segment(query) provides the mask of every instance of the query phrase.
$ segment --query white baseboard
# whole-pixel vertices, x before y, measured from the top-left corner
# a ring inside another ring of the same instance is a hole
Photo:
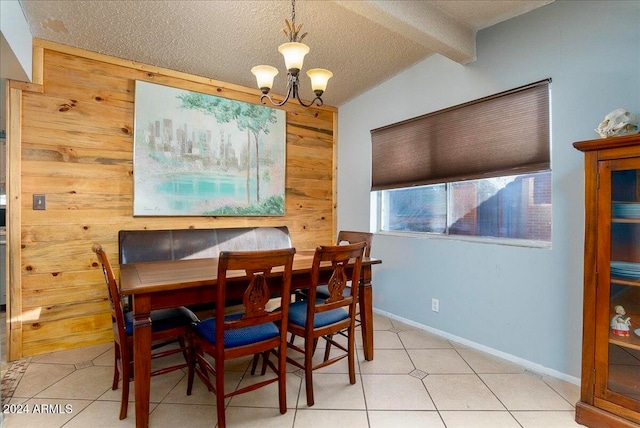
[[[481,351],[522,366],[526,369],[537,373],[546,375],[580,386],[580,378],[575,377],[541,365],[483,345],[451,334],[404,318],[391,313],[374,308],[373,311],[378,314],[383,315],[387,317],[447,339],[473,349]]]

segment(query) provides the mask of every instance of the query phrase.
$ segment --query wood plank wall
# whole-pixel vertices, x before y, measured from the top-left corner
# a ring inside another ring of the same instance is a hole
[[[10,225],[10,230],[19,231],[19,240],[9,232],[9,249],[15,257],[9,263],[19,265],[19,277],[10,278],[10,359],[110,341],[112,337],[106,290],[101,271],[91,247],[94,242],[102,243],[113,262],[117,261],[117,232],[122,229],[155,229],[287,225],[291,231],[293,243],[297,248],[311,248],[335,240],[335,136],[337,109],[329,107],[307,109],[293,103],[285,107],[287,120],[286,213],[284,217],[132,217],[133,185],[134,86],[137,79],[255,103],[259,102],[259,91],[67,47],[36,39],[34,53],[41,55],[34,62],[34,72],[41,70],[35,92],[26,84],[13,84],[21,98],[11,105],[21,106],[21,115],[12,115],[13,121],[21,121],[19,131],[8,136],[9,144],[20,147],[19,153],[8,159],[16,176],[10,176],[9,217],[20,223]],[[33,194],[46,194],[46,211],[32,210]],[[18,272],[16,265],[8,271]]]

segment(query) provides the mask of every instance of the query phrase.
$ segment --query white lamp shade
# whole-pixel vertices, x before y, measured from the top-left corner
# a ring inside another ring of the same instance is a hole
[[[273,87],[273,83],[274,77],[278,74],[278,70],[274,67],[267,65],[259,65],[252,68],[251,71],[256,77],[258,88],[262,89],[263,88],[271,89]]]
[[[311,80],[312,90],[325,92],[329,80],[334,74],[328,70],[316,68],[317,69],[310,69],[307,74]]]
[[[294,42],[289,42],[283,44],[278,47],[278,51],[284,56],[285,63],[287,70],[298,69],[296,70],[301,70],[303,65],[304,57],[310,50],[308,46],[302,43]]]

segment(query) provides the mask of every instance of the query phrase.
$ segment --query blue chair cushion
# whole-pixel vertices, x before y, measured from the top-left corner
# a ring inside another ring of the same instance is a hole
[[[188,309],[184,307],[178,307],[169,309],[155,310],[151,312],[152,332],[167,330],[175,327],[186,326],[198,321],[198,318]],[[133,334],[133,311],[129,311],[124,314],[126,334],[130,336]]]
[[[317,298],[322,298],[327,299],[330,295],[330,291],[329,293],[328,285],[319,285],[316,289],[316,294]],[[350,286],[349,284],[343,291],[343,296],[347,297],[351,295],[351,291]]]
[[[253,326],[235,329],[225,330],[224,337],[225,347],[230,348],[247,345],[276,337],[278,337],[280,333],[278,328],[273,322]],[[202,321],[196,325],[196,331],[205,339],[210,343],[216,345],[216,317]],[[228,321],[239,319],[243,314],[231,314],[224,317]]]
[[[314,328],[325,326],[345,319],[349,316],[347,311],[341,308],[315,314],[314,319]],[[292,303],[289,307],[289,322],[301,326],[306,326],[307,310],[307,302],[305,301]],[[317,303],[322,303],[323,299],[317,299]]]
[[[327,285],[319,285],[316,289],[316,296],[319,298],[325,298],[325,299],[329,297],[330,293]]]

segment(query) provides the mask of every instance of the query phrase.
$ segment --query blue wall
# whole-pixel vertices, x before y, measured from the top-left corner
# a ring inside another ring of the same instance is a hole
[[[553,239],[552,248],[530,248],[438,238],[375,235],[373,254],[384,262],[374,270],[374,303],[376,309],[533,368],[575,382],[579,380],[581,359],[584,201],[583,155],[571,146],[574,141],[598,138],[594,130],[606,114],[616,108],[624,108],[640,115],[640,1],[558,1],[479,32],[477,39],[477,60],[465,67],[440,56],[433,56],[339,108],[338,176],[338,229],[368,229],[372,213],[369,200],[371,151],[369,130],[546,78],[552,78],[552,101]],[[440,299],[440,313],[431,312],[431,298]]]

